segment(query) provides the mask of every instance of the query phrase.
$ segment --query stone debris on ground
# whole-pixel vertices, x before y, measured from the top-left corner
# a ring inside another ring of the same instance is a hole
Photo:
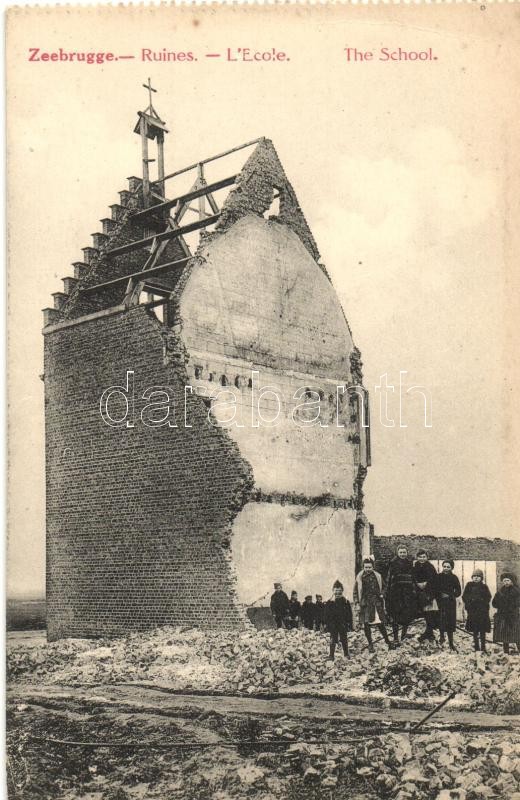
[[[390,656],[386,665],[376,664],[370,666],[364,686],[370,691],[380,691],[395,697],[401,696],[413,699],[426,696],[437,696],[461,689],[464,684],[462,677],[442,670],[430,663],[425,663],[419,658],[408,655],[399,655],[394,653]]]
[[[364,636],[357,632],[349,635],[350,659],[346,661],[340,652],[334,662],[328,661],[328,635],[305,630],[249,630],[243,633],[205,632],[195,629],[164,627],[152,631],[113,639],[85,640],[67,639],[30,648],[21,643],[8,645],[8,680],[31,682],[41,681],[73,686],[139,681],[151,682],[179,690],[201,690],[250,695],[310,690],[314,693],[335,693],[339,696],[393,697],[415,701],[441,699],[453,691],[458,693],[457,702],[498,713],[517,713],[520,709],[520,659],[512,655],[505,655],[496,647],[487,654],[473,652],[471,637],[461,633],[457,636],[458,653],[452,653],[436,644],[420,643],[416,637],[402,643],[397,651],[389,651],[382,642],[376,642],[376,652],[369,655]]]
[[[289,713],[276,717],[235,715],[231,710],[216,714],[187,707],[174,718],[147,712],[119,715],[82,704],[82,714],[47,709],[36,703],[20,711],[14,703],[8,708],[9,730],[7,745],[10,779],[20,788],[16,796],[31,800],[54,797],[64,800],[141,800],[148,798],[183,800],[328,800],[333,796],[341,800],[378,800],[520,800],[520,734],[517,730],[453,731],[441,725],[413,733],[382,723],[379,733],[345,717],[310,719]],[[89,742],[140,742],[139,750],[122,748],[99,750],[86,747],[60,748],[47,742],[55,738]],[[146,741],[155,742],[197,740],[211,745],[202,749],[146,748]],[[35,733],[42,738],[37,748],[31,738]]]
[[[443,730],[420,734],[390,733],[365,739],[348,746],[347,736],[344,744],[314,744],[298,743],[289,745],[283,757],[286,772],[302,774],[304,783],[312,785],[318,784],[324,789],[332,789],[348,776],[360,777],[367,783],[367,796],[391,797],[395,800],[478,800],[512,798],[520,791],[520,734],[502,732],[477,736]],[[272,757],[262,754],[257,757],[257,763],[261,765],[272,763]]]

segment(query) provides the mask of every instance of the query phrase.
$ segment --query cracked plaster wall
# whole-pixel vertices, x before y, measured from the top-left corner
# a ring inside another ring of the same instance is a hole
[[[234,420],[227,430],[253,471],[255,491],[276,496],[271,502],[248,502],[233,522],[232,545],[239,601],[248,605],[270,591],[276,578],[288,579],[287,590],[295,588],[302,594],[321,592],[328,597],[334,579],[340,577],[351,592],[354,576],[356,551],[355,534],[357,491],[355,484],[365,451],[359,444],[359,420],[347,394],[336,394],[336,386],[354,384],[350,357],[355,347],[333,286],[298,237],[288,226],[250,214],[237,221],[231,228],[203,245],[181,296],[179,306],[180,332],[190,358],[186,368],[197,393],[212,398],[213,413],[220,422]],[[294,393],[301,388],[323,393],[320,405],[320,423],[306,428],[293,421]],[[328,504],[309,510],[307,506],[284,505],[288,494],[327,498]],[[281,400],[277,425],[262,425],[255,410],[257,402],[264,419],[272,419],[280,406],[271,394],[260,397],[260,387],[274,386]],[[253,369],[259,372],[257,389],[248,385]],[[335,500],[351,507],[333,508]]]

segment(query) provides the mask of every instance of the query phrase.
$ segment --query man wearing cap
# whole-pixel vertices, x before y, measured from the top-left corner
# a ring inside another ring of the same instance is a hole
[[[288,617],[289,611],[289,600],[287,594],[283,591],[281,582],[276,582],[274,585],[274,592],[271,597],[270,604],[271,612],[276,623],[277,628],[281,628],[284,627],[284,620]]]

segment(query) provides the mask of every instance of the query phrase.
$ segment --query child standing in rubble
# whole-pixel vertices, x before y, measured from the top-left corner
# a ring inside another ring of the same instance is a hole
[[[325,611],[325,620],[327,628],[330,634],[330,649],[329,660],[334,660],[335,651],[338,641],[341,642],[345,658],[349,658],[347,635],[353,624],[352,611],[350,603],[343,595],[344,588],[340,581],[337,579],[333,585],[333,598],[327,601]]]
[[[289,599],[287,595],[283,590],[281,582],[274,582],[274,592],[271,597],[270,604],[271,612],[277,627],[278,628],[283,628],[287,617],[289,613]]]
[[[376,626],[380,631],[387,646],[392,649],[393,645],[390,641],[386,628],[386,617],[382,592],[382,576],[374,570],[374,564],[371,558],[365,558],[363,562],[363,570],[356,576],[353,594],[354,605],[357,610],[358,622],[363,628],[368,644],[369,653],[373,653],[374,649],[371,626]]]
[[[509,653],[509,647],[512,642],[516,645],[517,653],[520,652],[520,591],[515,584],[515,580],[513,575],[509,573],[503,573],[500,578],[501,582],[501,586],[495,595],[492,601],[492,605],[497,609],[494,619],[493,641],[499,643],[503,644],[504,653]]]
[[[312,601],[312,595],[305,596],[305,598],[303,603],[301,607],[301,618],[303,627],[309,630],[313,630],[315,617],[315,605]]]
[[[470,582],[466,584],[462,597],[468,617],[466,623],[466,630],[473,634],[475,651],[479,651],[486,652],[486,633],[491,632],[489,609],[491,598],[491,594],[488,587],[484,582],[484,575],[483,571],[479,569],[475,569],[472,574],[472,578]]]
[[[460,582],[457,576],[453,574],[454,560],[447,559],[442,562],[442,571],[438,576],[437,588],[438,592],[439,618],[440,640],[440,645],[444,644],[447,633],[450,650],[456,652],[453,637],[454,632],[456,629],[456,598],[460,597],[462,592]]]
[[[298,599],[297,593],[294,589],[291,593],[291,597],[289,603],[288,615],[287,622],[287,627],[291,629],[298,628],[300,623],[301,617],[301,604]]]
[[[424,631],[419,637],[419,642],[430,641],[435,641],[434,630],[438,625],[438,605],[436,597],[437,593],[437,572],[434,566],[428,559],[428,553],[424,550],[420,550],[417,554],[416,560],[413,567],[413,576],[417,589],[417,603],[418,609],[424,616],[426,627]]]
[[[394,642],[398,643],[399,626],[402,626],[401,640],[406,639],[408,627],[416,616],[416,587],[413,577],[413,561],[408,556],[408,551],[406,545],[398,545],[396,556],[391,560],[388,571],[385,596],[386,600],[386,608],[391,618]]]
[[[322,632],[325,628],[325,604],[323,603],[323,599],[321,595],[317,594],[316,599],[314,614],[314,627],[317,632]]]

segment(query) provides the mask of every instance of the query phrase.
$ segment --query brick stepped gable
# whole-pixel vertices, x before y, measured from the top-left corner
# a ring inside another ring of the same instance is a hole
[[[119,192],[120,202],[110,206],[111,216],[101,219],[102,231],[92,234],[92,245],[82,248],[83,261],[73,262],[74,276],[63,278],[63,290],[53,293],[53,307],[43,309],[45,326],[92,313],[120,303],[123,299],[126,288],[124,284],[85,296],[81,294],[81,289],[142,269],[150,253],[146,250],[111,259],[109,263],[104,255],[107,250],[143,237],[164,227],[164,221],[140,223],[132,220],[133,214],[143,208],[141,185],[141,179],[131,176],[128,180],[128,188]],[[184,252],[177,242],[170,242],[164,253],[164,257],[173,260],[183,258]],[[161,283],[165,283],[165,278],[161,275]]]
[[[53,293],[53,306],[44,310],[44,326],[90,314],[121,303],[127,287],[123,283],[86,295],[81,290],[143,269],[150,252],[144,249],[105,259],[106,251],[143,238],[164,229],[166,218],[164,214],[151,215],[144,221],[133,219],[135,213],[143,209],[142,180],[133,176],[128,179],[128,189],[119,192],[121,202],[110,206],[112,216],[102,218],[102,231],[92,234],[92,245],[83,248],[83,261],[73,262],[74,276],[63,278],[63,290]],[[264,217],[271,206],[275,190],[280,194],[279,214],[268,218],[288,226],[297,234],[320,268],[330,280],[325,266],[321,263],[316,243],[271,141],[263,138],[259,143],[244,164],[235,184],[222,205],[221,214],[214,231],[201,233],[201,244],[231,227],[235,221],[248,214]],[[160,282],[179,296],[190,274],[190,263],[184,269],[161,273]],[[185,252],[177,238],[168,242],[160,258],[161,262],[177,261],[185,257]]]

